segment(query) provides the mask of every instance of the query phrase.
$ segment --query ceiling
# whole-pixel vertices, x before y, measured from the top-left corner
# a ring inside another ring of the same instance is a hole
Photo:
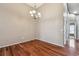
[[[74,14],[78,14],[79,16],[79,3],[68,3],[67,6],[68,4],[68,9],[69,13]]]
[[[36,4],[36,8],[38,8],[44,4],[45,3],[27,3],[29,6],[34,7]]]

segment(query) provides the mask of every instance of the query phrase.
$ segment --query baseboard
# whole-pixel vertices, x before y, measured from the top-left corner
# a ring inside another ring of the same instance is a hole
[[[44,40],[34,39],[38,41],[39,41],[52,45],[63,48],[65,46],[61,45],[60,45],[53,43],[48,42]]]
[[[48,44],[54,45],[60,47],[64,47],[64,46],[52,43],[42,40],[37,39],[33,39],[31,40],[25,41],[13,43],[8,45],[2,46],[0,46],[0,48],[2,48],[14,45],[22,43],[27,43],[33,41],[39,41],[44,42]]]
[[[24,43],[36,40],[37,39],[31,39],[33,40],[23,41],[14,43],[7,45],[4,46],[0,46],[0,48],[2,48],[14,45],[22,43]]]
[[[54,45],[60,47],[64,47],[64,45],[60,45],[53,43],[48,42],[44,40],[36,39],[37,40],[48,43],[49,44]]]

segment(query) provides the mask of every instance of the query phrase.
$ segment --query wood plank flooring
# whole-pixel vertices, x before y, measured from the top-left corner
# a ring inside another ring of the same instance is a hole
[[[28,42],[18,44],[16,45],[11,46],[3,48],[0,49],[0,56],[69,56],[70,55],[75,56],[79,55],[79,48],[76,49],[72,48],[67,47],[69,46],[61,47],[51,44],[49,44],[49,43],[38,40],[33,40]]]

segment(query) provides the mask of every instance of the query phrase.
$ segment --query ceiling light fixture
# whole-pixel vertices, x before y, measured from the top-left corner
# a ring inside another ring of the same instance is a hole
[[[72,12],[76,14],[78,12],[76,11]]]
[[[37,11],[36,4],[34,4],[34,6],[33,10],[30,11],[30,14],[33,18],[34,19],[40,18],[41,17],[41,13]]]

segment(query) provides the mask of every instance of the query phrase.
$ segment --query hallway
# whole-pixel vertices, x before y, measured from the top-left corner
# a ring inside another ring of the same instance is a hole
[[[76,55],[79,55],[79,51],[78,53],[79,49],[79,40],[71,39],[70,38],[69,43],[67,40],[67,44],[65,46],[65,50],[67,50],[69,56],[70,55],[74,55],[72,56]]]

